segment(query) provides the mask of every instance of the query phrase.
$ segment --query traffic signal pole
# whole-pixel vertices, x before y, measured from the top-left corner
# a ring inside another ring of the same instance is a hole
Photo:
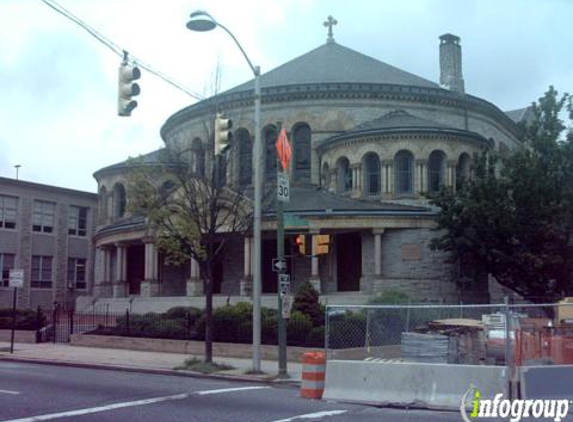
[[[277,276],[278,320],[278,378],[287,378],[287,357],[286,321],[283,315],[283,297],[285,293],[282,288],[281,283],[281,274],[287,273],[287,269],[284,267],[278,271]],[[284,262],[284,219],[283,202],[277,198],[276,204],[277,226],[277,258],[279,262]],[[282,167],[279,157],[277,152],[277,184],[279,179]],[[277,123],[277,134],[280,134],[282,127],[282,123]]]

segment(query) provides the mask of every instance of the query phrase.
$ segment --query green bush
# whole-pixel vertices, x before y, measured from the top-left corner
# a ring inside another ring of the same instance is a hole
[[[314,288],[310,282],[306,281],[300,284],[295,294],[292,309],[292,311],[299,311],[309,316],[314,327],[316,327],[324,325],[325,319],[325,308],[319,303],[319,293]]]
[[[165,314],[166,318],[171,319],[190,319],[193,324],[200,318],[203,312],[201,309],[194,307],[184,307],[178,306],[180,307],[174,307],[169,309]]]
[[[318,347],[323,348],[325,345],[325,326],[321,326],[317,327],[314,327],[309,333],[306,338],[305,346],[312,347]]]
[[[410,302],[410,298],[406,293],[401,290],[397,289],[389,289],[375,296],[369,300],[369,304],[406,304]]]
[[[38,320],[38,314],[36,310],[28,310],[16,309],[16,329],[21,330],[36,330],[47,325],[47,317],[42,313],[40,314],[40,318]],[[13,310],[10,308],[0,309],[0,329],[12,329],[12,316]]]
[[[346,312],[335,315],[330,314],[329,325],[329,348],[337,349],[363,347],[365,343],[366,325],[366,314],[362,311],[358,311],[354,312],[350,311],[344,311]]]
[[[164,314],[149,313],[144,315],[130,314],[129,319],[124,315],[116,319],[116,327],[110,329],[93,331],[97,333],[108,335],[112,334],[136,337],[175,339],[191,339],[205,341],[205,314],[196,308],[175,307]],[[241,302],[234,305],[228,305],[214,309],[213,314],[213,341],[220,342],[241,343],[252,344],[252,307],[250,303]],[[308,341],[310,346],[322,347],[324,340],[324,326],[313,327],[313,321],[309,315],[297,310],[292,310],[290,319],[286,321],[288,345],[306,346]],[[276,344],[278,340],[278,315],[277,310],[262,307],[261,312],[261,344]]]
[[[287,344],[294,346],[304,346],[307,337],[313,328],[311,318],[307,315],[299,311],[291,311],[291,316],[288,320],[287,327]]]
[[[262,307],[261,312],[261,340],[262,344],[271,344],[276,345],[278,342],[278,320],[277,316],[278,314],[277,310]]]
[[[162,338],[165,339],[190,339],[190,329],[194,326],[190,326],[187,318],[166,318],[166,314],[147,313],[143,315],[131,314],[128,322],[126,316],[118,317],[116,321],[115,334],[133,337]]]
[[[249,303],[242,302],[235,305],[227,305],[213,310],[213,341],[228,342],[247,343],[252,341],[252,305]],[[196,340],[205,340],[205,315],[203,314],[196,324]]]

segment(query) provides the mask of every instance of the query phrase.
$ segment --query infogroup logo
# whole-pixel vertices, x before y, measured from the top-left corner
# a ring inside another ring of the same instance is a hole
[[[462,418],[465,422],[473,422],[487,418],[498,418],[507,419],[511,422],[519,422],[523,420],[544,419],[559,422],[568,414],[571,402],[567,399],[551,399],[541,400],[539,399],[517,400],[504,399],[502,393],[496,394],[493,399],[484,399],[479,389],[471,385],[470,388],[463,394],[460,407]],[[468,414],[468,404],[471,410]]]

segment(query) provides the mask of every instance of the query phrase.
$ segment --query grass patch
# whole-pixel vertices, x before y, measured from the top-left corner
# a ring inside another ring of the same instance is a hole
[[[215,372],[228,370],[235,369],[233,366],[225,364],[213,363],[207,363],[195,357],[185,359],[184,364],[173,369],[178,370],[186,370],[203,373],[204,374],[210,374]]]

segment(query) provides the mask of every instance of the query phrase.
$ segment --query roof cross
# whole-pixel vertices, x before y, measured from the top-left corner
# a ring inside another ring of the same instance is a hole
[[[338,22],[338,21],[331,16],[328,16],[327,21],[323,22],[324,27],[328,27],[328,34],[327,43],[329,43],[334,42],[333,33],[333,26],[339,23]]]

